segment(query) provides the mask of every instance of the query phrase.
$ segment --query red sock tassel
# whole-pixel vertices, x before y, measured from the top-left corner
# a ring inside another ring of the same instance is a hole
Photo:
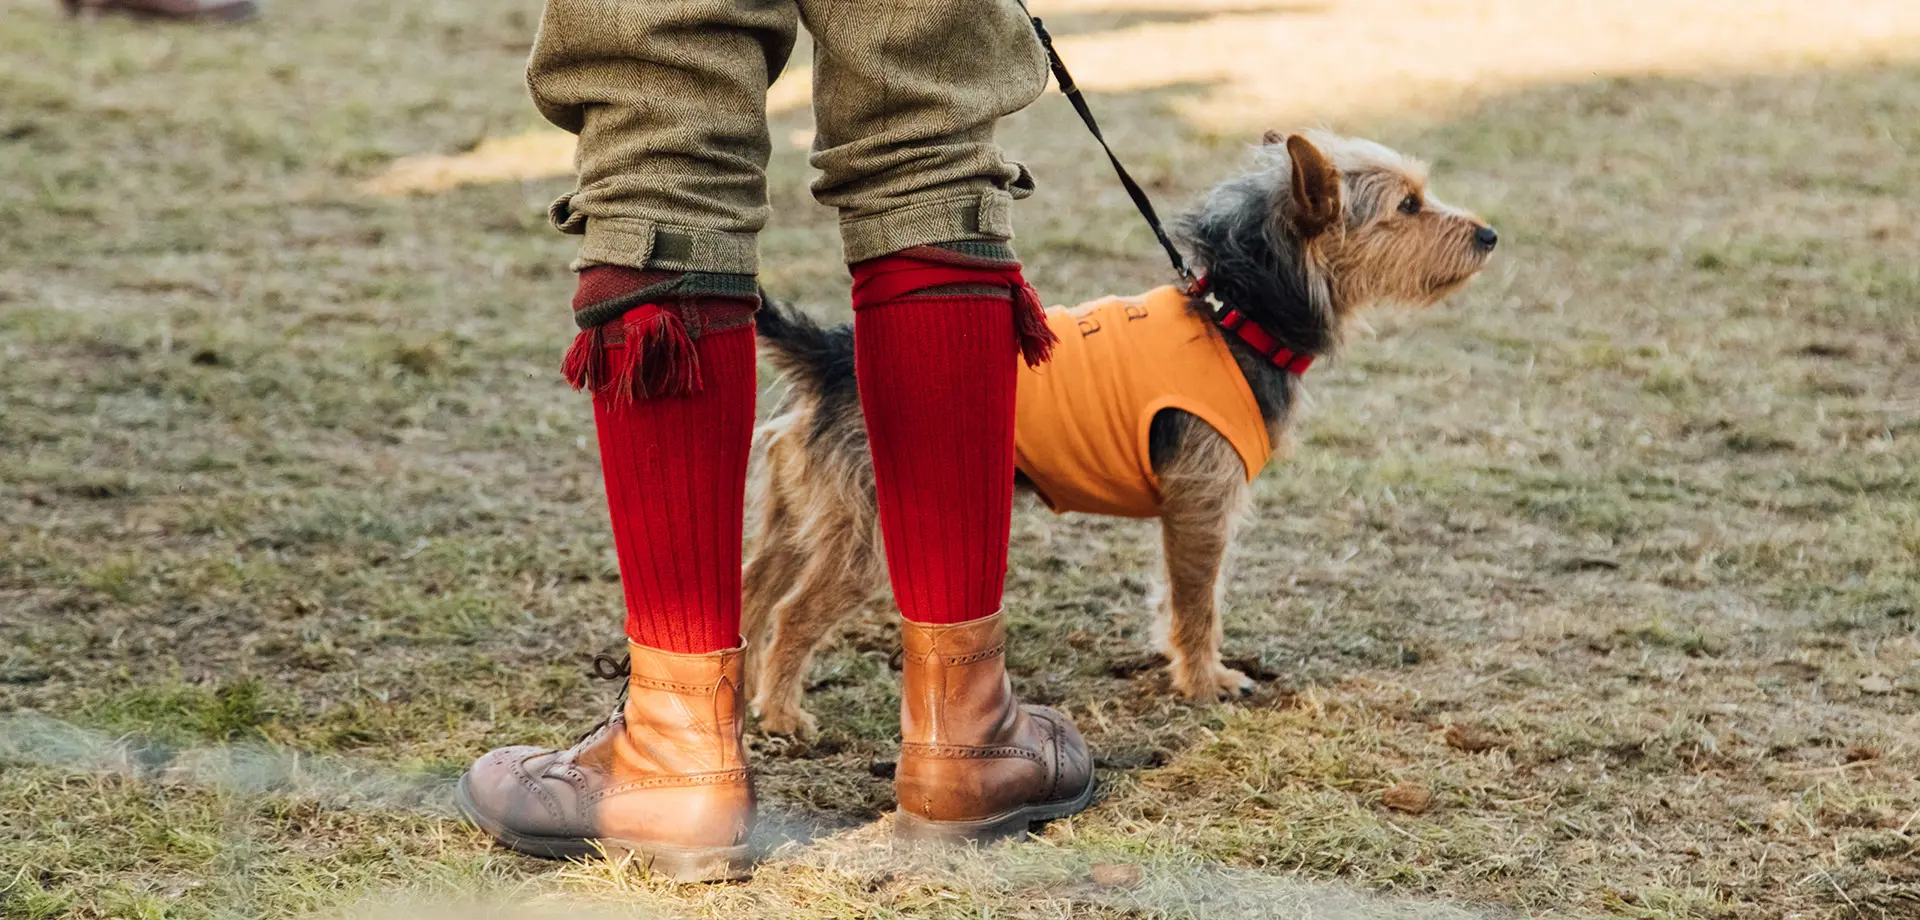
[[[1035,290],[1023,280],[1014,290],[1014,315],[1015,331],[1023,361],[1031,368],[1036,368],[1050,360],[1054,348],[1058,343],[1058,337],[1047,322],[1044,308]]]
[[[748,324],[758,297],[718,292],[715,279],[720,279],[719,287],[752,290],[752,276],[683,275],[679,273],[601,265],[583,270],[574,302],[575,320],[585,327],[562,360],[562,373],[573,387],[622,403],[696,395],[704,386],[695,342],[701,335]]]
[[[563,359],[562,370],[564,377],[575,390],[589,390],[595,393],[601,392],[608,382],[608,367],[603,327],[597,326],[579,333]]]
[[[694,342],[680,316],[668,308],[649,304],[638,306],[620,320],[580,332],[563,361],[562,372],[574,389],[590,389],[594,394],[619,402],[693,395],[703,387]],[[615,359],[608,360],[608,345],[623,345]]]
[[[699,393],[702,383],[694,343],[682,318],[669,309],[647,304],[629,313],[620,324],[623,341],[629,346],[623,350],[623,359],[615,368],[608,395],[616,401],[678,397]]]

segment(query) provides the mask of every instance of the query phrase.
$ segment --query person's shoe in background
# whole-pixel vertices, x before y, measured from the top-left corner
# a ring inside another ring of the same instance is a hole
[[[257,0],[62,0],[64,8],[72,16],[122,15],[142,19],[176,21],[205,21],[234,22],[252,19],[259,14]]]

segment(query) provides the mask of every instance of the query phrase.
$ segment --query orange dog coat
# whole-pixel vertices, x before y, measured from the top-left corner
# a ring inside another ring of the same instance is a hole
[[[1267,431],[1255,399],[1218,329],[1189,309],[1184,294],[1169,285],[1138,296],[1105,298],[1070,308],[1056,307],[1047,311],[1048,323],[1060,339],[1049,362],[1035,369],[1022,366],[1017,386],[1015,434],[1016,463],[1051,509],[1131,517],[1157,517],[1161,492],[1149,456],[1149,426],[1157,411],[1174,408],[1195,415],[1221,433],[1241,457],[1250,482],[1272,454]]]

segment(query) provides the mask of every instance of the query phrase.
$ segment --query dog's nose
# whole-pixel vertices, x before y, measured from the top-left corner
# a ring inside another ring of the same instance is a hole
[[[1499,237],[1497,231],[1490,226],[1483,225],[1477,228],[1474,234],[1474,243],[1477,248],[1483,251],[1491,251],[1496,247]]]

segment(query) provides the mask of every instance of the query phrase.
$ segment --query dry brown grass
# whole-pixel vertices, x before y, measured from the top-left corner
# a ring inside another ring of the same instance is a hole
[[[1317,121],[1430,158],[1441,193],[1490,217],[1509,242],[1489,275],[1455,305],[1386,319],[1323,372],[1297,460],[1267,474],[1227,603],[1227,654],[1269,678],[1251,703],[1196,708],[1172,701],[1140,652],[1154,552],[1149,526],[1021,511],[1009,595],[1022,693],[1072,710],[1098,752],[1109,790],[1099,807],[1033,841],[960,856],[893,853],[882,832],[894,738],[890,627],[869,617],[818,662],[814,703],[827,733],[810,747],[755,738],[776,852],[749,885],[674,890],[617,867],[559,868],[498,854],[448,817],[432,790],[490,744],[569,740],[610,698],[582,676],[588,655],[617,644],[618,603],[585,407],[558,380],[570,241],[544,231],[541,211],[567,180],[439,182],[432,193],[366,194],[416,154],[509,164],[456,179],[550,174],[504,139],[544,136],[517,82],[533,9],[508,0],[280,4],[248,29],[72,28],[38,0],[0,3],[0,834],[0,917],[248,917],[493,900],[686,916],[1446,916],[1439,899],[1482,913],[1680,918],[1915,918],[1920,900],[1920,235],[1919,8],[1910,2],[1223,3],[1087,0],[1041,4],[1121,149],[1169,207],[1231,172],[1259,130]],[[1051,97],[1009,123],[1004,138],[1044,184],[1020,225],[1034,280],[1056,302],[1142,288],[1164,277],[1151,242],[1064,104]],[[776,113],[775,224],[763,238],[770,287],[835,311],[846,295],[830,218],[806,201],[804,107]]]

